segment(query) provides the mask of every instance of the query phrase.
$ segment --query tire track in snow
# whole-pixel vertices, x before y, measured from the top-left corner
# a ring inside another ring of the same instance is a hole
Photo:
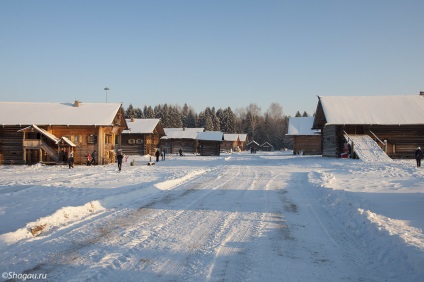
[[[107,259],[91,261],[92,266],[84,271],[74,279],[100,279],[110,271],[106,265],[115,268],[122,265],[122,261],[128,260],[128,254],[132,254],[131,250],[138,248],[151,247],[152,242],[158,240],[160,234],[166,234],[167,225],[171,225],[179,219],[185,210],[170,213],[165,209],[158,208],[162,205],[166,206],[180,197],[193,197],[193,194],[211,187],[216,187],[211,190],[214,190],[227,183],[215,177],[206,177],[203,174],[189,183],[190,184],[195,183],[197,187],[184,188],[189,184],[184,183],[181,186],[174,189],[141,207],[136,212],[121,211],[122,215],[113,214],[96,222],[85,225],[71,233],[80,233],[80,235],[74,235],[74,237],[81,238],[81,233],[87,235],[87,239],[81,242],[74,243],[69,249],[52,256],[53,260],[42,263],[27,271],[34,270],[48,272],[50,276],[59,278],[63,267],[69,267],[75,259],[75,256],[82,256],[89,252],[99,244],[107,244],[108,241],[118,241],[122,237],[120,232],[124,229],[127,233],[136,230],[150,230],[147,232],[143,232],[141,238],[138,232],[135,237],[130,237],[130,242],[123,246],[125,250],[128,249],[124,254],[114,257],[108,253]],[[153,216],[140,222],[140,218],[149,214]],[[140,263],[150,262],[153,260],[140,258]],[[200,198],[207,197],[207,194],[201,193]],[[90,236],[88,230],[97,232]],[[222,166],[218,171],[225,170]],[[94,228],[90,225],[94,224]]]

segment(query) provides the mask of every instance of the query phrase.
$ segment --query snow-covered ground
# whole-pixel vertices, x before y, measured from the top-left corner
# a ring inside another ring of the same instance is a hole
[[[78,166],[70,170],[64,166],[0,166],[0,271],[4,280],[24,278],[43,273],[49,281],[105,280],[110,281],[374,281],[424,281],[424,168],[417,169],[413,160],[384,163],[367,163],[359,160],[298,156],[279,152],[258,154],[244,153],[211,157],[189,156],[184,157],[168,156],[166,161],[147,167],[147,157],[136,157],[136,166],[130,166],[131,156],[120,173],[116,165],[98,166]]]

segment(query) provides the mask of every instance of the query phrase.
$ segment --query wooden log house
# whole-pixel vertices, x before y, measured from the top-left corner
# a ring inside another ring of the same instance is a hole
[[[204,132],[204,128],[164,128],[166,136],[162,136],[160,143],[161,148],[172,154],[178,154],[180,149],[182,150],[183,154],[196,154],[197,152],[198,143],[196,139],[198,132]]]
[[[260,150],[263,151],[274,151],[274,149],[273,145],[268,142],[264,142],[264,143],[260,145]]]
[[[123,110],[121,104],[115,103],[82,103],[76,100],[75,103],[41,103],[19,102],[0,102],[0,164],[34,164],[39,162],[46,163],[64,163],[72,151],[76,164],[86,164],[86,155],[96,150],[97,158],[95,164],[107,164],[115,161],[115,149],[117,138],[126,127]]]
[[[247,134],[224,134],[224,139],[221,145],[221,150],[230,151],[244,151],[245,147],[246,137],[247,139]]]
[[[321,139],[321,135],[319,130],[313,130],[314,117],[291,117],[289,120],[288,131],[289,132],[285,135],[290,137],[293,141],[293,154],[298,155],[322,155]]]
[[[418,95],[392,96],[340,96],[334,97],[330,96],[318,97],[318,103],[313,128],[321,130],[323,154],[326,157],[340,157],[346,142],[345,135],[350,135],[363,134],[368,135],[375,140],[378,145],[392,158],[412,158],[415,150],[418,146],[424,147],[424,97],[424,91]]]
[[[258,142],[257,144],[257,142],[253,140],[249,142],[246,146],[247,149],[251,151],[256,151],[260,149],[260,146]]]
[[[124,154],[131,155],[149,155],[154,156],[157,149],[159,148],[160,138],[165,135],[164,129],[159,119],[136,119],[132,118],[126,120],[128,126],[128,130],[124,130],[121,135],[121,147]]]
[[[198,152],[203,156],[219,156],[220,154],[221,144],[223,140],[223,133],[219,131],[205,131],[207,132],[202,132],[198,133],[196,139],[198,142]]]

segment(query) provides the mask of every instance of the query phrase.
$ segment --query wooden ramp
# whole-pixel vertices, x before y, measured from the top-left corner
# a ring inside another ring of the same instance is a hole
[[[353,147],[353,151],[357,154],[358,158],[366,162],[391,162],[392,160],[378,145],[369,135],[345,135],[345,139],[352,141]]]

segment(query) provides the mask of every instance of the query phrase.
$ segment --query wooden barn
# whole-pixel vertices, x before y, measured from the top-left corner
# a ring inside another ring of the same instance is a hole
[[[322,155],[321,135],[319,130],[313,130],[314,117],[291,117],[289,120],[288,131],[289,132],[285,135],[290,137],[293,141],[293,154],[298,155]]]
[[[272,146],[269,142],[265,142],[261,145],[260,146],[260,150],[263,151],[274,151],[274,149],[273,144]]]
[[[198,146],[196,138],[198,133],[204,131],[204,128],[164,128],[166,136],[163,136],[160,141],[160,145],[163,149],[172,154],[178,154],[180,149],[182,150],[183,154],[197,154],[197,146]]]
[[[127,126],[123,115],[124,111],[119,103],[83,103],[75,100],[75,103],[43,103],[21,102],[0,102],[0,164],[34,164],[39,162],[48,163],[60,163],[66,161],[71,151],[75,160],[75,164],[86,164],[86,155],[95,151],[95,164],[104,164],[115,162],[115,149],[117,138]]]
[[[247,139],[247,134],[224,134],[224,139],[221,145],[221,150],[238,152],[239,151],[244,151],[245,147],[246,137]]]
[[[246,146],[247,150],[250,150],[251,152],[255,151],[255,152],[260,149],[260,146],[258,142],[257,144],[257,142],[253,140],[249,142]]]
[[[221,144],[223,140],[223,133],[219,131],[207,131],[205,132],[199,132],[197,135],[196,139],[198,143],[198,153],[203,156],[219,156],[220,154]]]
[[[424,93],[421,91],[420,95],[394,96],[341,96],[337,97],[331,96],[323,97],[319,97],[313,128],[321,130],[322,140],[323,156],[330,157],[340,157],[345,147],[347,141],[350,135],[362,136],[370,136],[391,158],[412,158],[415,150],[419,146],[424,147]]]
[[[127,119],[126,122],[128,126],[128,130],[124,130],[121,135],[121,148],[124,154],[131,155],[145,155],[149,154],[153,156],[158,148],[159,148],[160,138],[166,134],[159,119],[133,119]]]

